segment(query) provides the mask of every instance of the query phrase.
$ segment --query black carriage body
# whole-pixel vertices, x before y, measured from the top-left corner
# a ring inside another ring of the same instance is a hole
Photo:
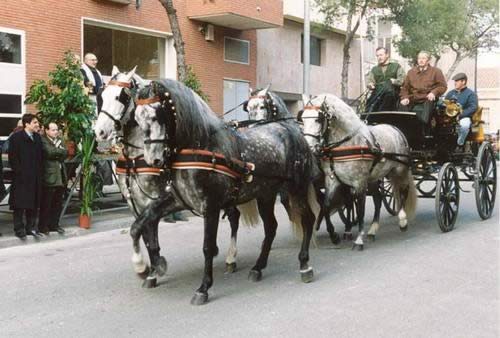
[[[444,233],[452,230],[457,219],[460,196],[460,191],[467,191],[471,188],[475,191],[476,203],[479,215],[483,220],[491,217],[495,203],[497,175],[496,170],[495,156],[492,146],[488,142],[476,141],[475,135],[470,131],[467,141],[471,150],[458,152],[455,150],[457,142],[459,124],[457,118],[449,117],[443,112],[435,111],[431,118],[431,123],[427,126],[419,121],[416,112],[388,111],[361,114],[361,118],[366,120],[369,125],[389,124],[398,128],[406,136],[411,152],[412,172],[420,198],[434,198],[436,215],[439,227]],[[466,182],[475,183],[465,190],[460,187]]]

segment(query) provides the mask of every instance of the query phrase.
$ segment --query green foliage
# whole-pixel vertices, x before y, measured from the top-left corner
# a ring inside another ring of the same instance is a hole
[[[86,133],[82,138],[81,149],[78,155],[81,157],[82,183],[82,197],[80,213],[83,215],[91,216],[94,202],[96,196],[95,175],[93,171],[93,164],[92,157],[94,149],[95,141],[94,135],[90,133]]]
[[[388,5],[391,12],[389,18],[399,25],[402,30],[401,38],[396,40],[395,43],[401,55],[414,61],[419,50],[428,51],[439,60],[442,53],[450,49],[456,52],[461,58],[475,54],[477,48],[482,49],[489,49],[499,46],[496,37],[498,33],[498,2],[494,0],[411,0],[409,1],[388,1]]]
[[[209,96],[203,92],[200,80],[199,80],[191,66],[187,66],[186,69],[186,79],[184,82],[184,84],[198,94],[205,102],[209,102]]]
[[[68,139],[77,143],[81,140],[88,131],[91,131],[91,123],[95,109],[94,105],[84,91],[83,82],[83,77],[80,71],[80,64],[71,51],[67,51],[64,55],[61,63],[56,65],[54,70],[50,72],[48,80],[36,80],[30,88],[26,98],[26,104],[35,104],[40,114],[39,116],[43,125],[53,121],[62,127]]]

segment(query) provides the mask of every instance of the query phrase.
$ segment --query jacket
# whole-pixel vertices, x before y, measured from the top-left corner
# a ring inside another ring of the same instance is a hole
[[[64,163],[68,153],[66,149],[64,148],[64,144],[60,138],[61,146],[56,147],[52,140],[46,135],[42,136],[43,153],[44,157],[43,166],[43,180],[42,184],[46,187],[50,187],[65,186],[67,182],[66,173]]]
[[[417,66],[409,70],[405,80],[401,88],[400,97],[403,99],[408,98],[413,103],[421,103],[427,100],[427,95],[432,92],[435,96],[437,98],[444,94],[447,89],[447,82],[442,72],[439,68],[428,65],[426,69],[421,72]]]

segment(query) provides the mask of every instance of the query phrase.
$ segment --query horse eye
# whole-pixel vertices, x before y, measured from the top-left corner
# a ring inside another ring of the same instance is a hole
[[[156,116],[155,118],[154,116],[152,119],[152,122],[156,122],[157,120]]]

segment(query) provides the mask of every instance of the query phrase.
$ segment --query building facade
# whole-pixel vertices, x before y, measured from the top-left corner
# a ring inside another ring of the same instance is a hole
[[[34,111],[35,107],[26,107],[23,103],[26,93],[35,79],[47,79],[48,73],[61,60],[65,50],[71,50],[82,57],[88,52],[93,52],[99,59],[98,68],[104,76],[110,76],[113,64],[127,71],[137,65],[139,74],[147,79],[176,78],[176,57],[171,31],[165,9],[158,0],[139,1],[129,0],[85,0],[65,1],[43,0],[3,0],[0,21],[0,139],[8,135],[22,114],[27,111]],[[234,106],[240,100],[244,89],[248,95],[248,88],[256,84],[256,67],[257,53],[256,30],[281,26],[283,21],[282,0],[260,0],[173,0],[185,44],[186,60],[201,81],[202,89],[209,97],[209,104],[214,111],[220,114],[225,108]]]
[[[271,89],[279,94],[285,101],[290,110],[295,113],[302,107],[301,96],[303,89],[303,38],[304,0],[284,0],[284,23],[282,27],[257,31],[257,60],[258,64],[257,73],[257,83],[260,88],[271,84]],[[343,53],[343,47],[345,36],[344,31],[339,28],[325,29],[318,24],[322,22],[322,16],[312,8],[311,13],[310,61],[310,92],[312,96],[322,93],[331,93],[340,96],[341,92],[341,76]],[[359,40],[352,43],[350,52],[351,56],[349,71],[348,97],[352,99],[360,95],[361,70],[360,47]]]

